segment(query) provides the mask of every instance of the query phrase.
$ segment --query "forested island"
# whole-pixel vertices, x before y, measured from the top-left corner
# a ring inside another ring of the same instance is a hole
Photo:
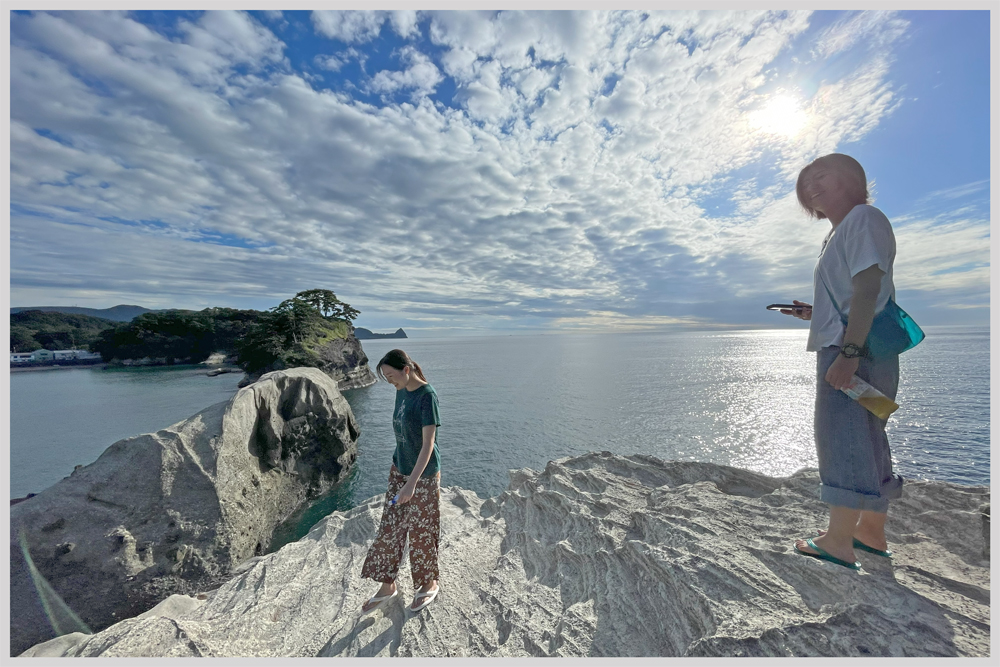
[[[170,364],[202,362],[215,352],[222,352],[234,357],[237,364],[249,374],[257,374],[265,370],[301,366],[318,366],[321,362],[316,350],[332,340],[348,338],[359,311],[342,301],[331,290],[314,289],[301,292],[266,311],[232,309],[217,307],[199,311],[169,310],[143,313],[131,321],[103,331],[91,346],[92,351],[100,353],[105,362],[113,363],[128,360],[148,359]]]
[[[11,313],[11,351],[28,352],[39,349],[88,349],[99,354],[105,363],[193,364],[198,363],[221,351],[250,375],[283,368],[324,365],[319,351],[330,342],[350,337],[359,311],[341,300],[330,290],[313,289],[301,292],[266,311],[217,307],[196,311],[176,309],[144,312],[128,322],[116,322],[90,316],[33,310]]]

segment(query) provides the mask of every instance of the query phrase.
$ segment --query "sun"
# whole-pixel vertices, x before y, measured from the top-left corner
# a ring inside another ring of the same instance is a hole
[[[802,110],[797,100],[787,95],[779,95],[772,98],[761,108],[749,113],[748,120],[751,128],[770,134],[791,138],[795,136],[805,125],[808,119],[806,112]]]

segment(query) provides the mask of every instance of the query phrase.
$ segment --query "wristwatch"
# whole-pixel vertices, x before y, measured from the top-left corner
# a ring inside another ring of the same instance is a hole
[[[847,343],[841,346],[840,354],[846,358],[850,359],[863,357],[866,353],[866,350],[864,346],[859,346],[852,343]]]

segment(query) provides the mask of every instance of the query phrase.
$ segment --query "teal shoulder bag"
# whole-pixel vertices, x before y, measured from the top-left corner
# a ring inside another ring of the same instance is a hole
[[[875,315],[865,343],[868,354],[872,359],[880,359],[901,353],[915,346],[925,338],[925,334],[912,318],[890,298],[884,309]],[[840,309],[821,274],[821,280],[845,327],[847,326],[848,320]]]

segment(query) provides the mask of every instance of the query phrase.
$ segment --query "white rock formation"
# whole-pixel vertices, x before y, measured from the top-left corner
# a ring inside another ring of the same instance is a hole
[[[350,407],[338,390],[335,381],[318,369],[304,368],[271,373],[222,402],[168,428],[115,442],[95,461],[37,495],[11,506],[11,650],[14,655],[53,634],[18,545],[17,533],[24,530],[34,564],[73,611],[92,628],[99,629],[149,609],[172,593],[190,593],[216,586],[228,578],[233,565],[265,552],[276,525],[308,498],[322,492],[343,476],[356,458],[359,430]]]
[[[197,597],[174,596],[142,616],[121,622],[95,635],[71,634],[32,648],[24,655],[109,656],[827,656],[989,656],[989,567],[983,508],[990,490],[938,482],[909,482],[891,511],[888,532],[893,561],[858,551],[862,573],[796,554],[792,542],[824,527],[828,508],[818,500],[818,475],[809,469],[787,478],[772,478],[722,466],[601,453],[551,462],[543,472],[513,471],[508,491],[488,501],[453,486],[442,491],[441,595],[418,616],[404,610],[413,593],[406,565],[398,580],[403,595],[383,610],[362,618],[359,607],[378,585],[358,577],[380,516],[382,497],[324,519],[303,539],[241,565],[225,586]]]

